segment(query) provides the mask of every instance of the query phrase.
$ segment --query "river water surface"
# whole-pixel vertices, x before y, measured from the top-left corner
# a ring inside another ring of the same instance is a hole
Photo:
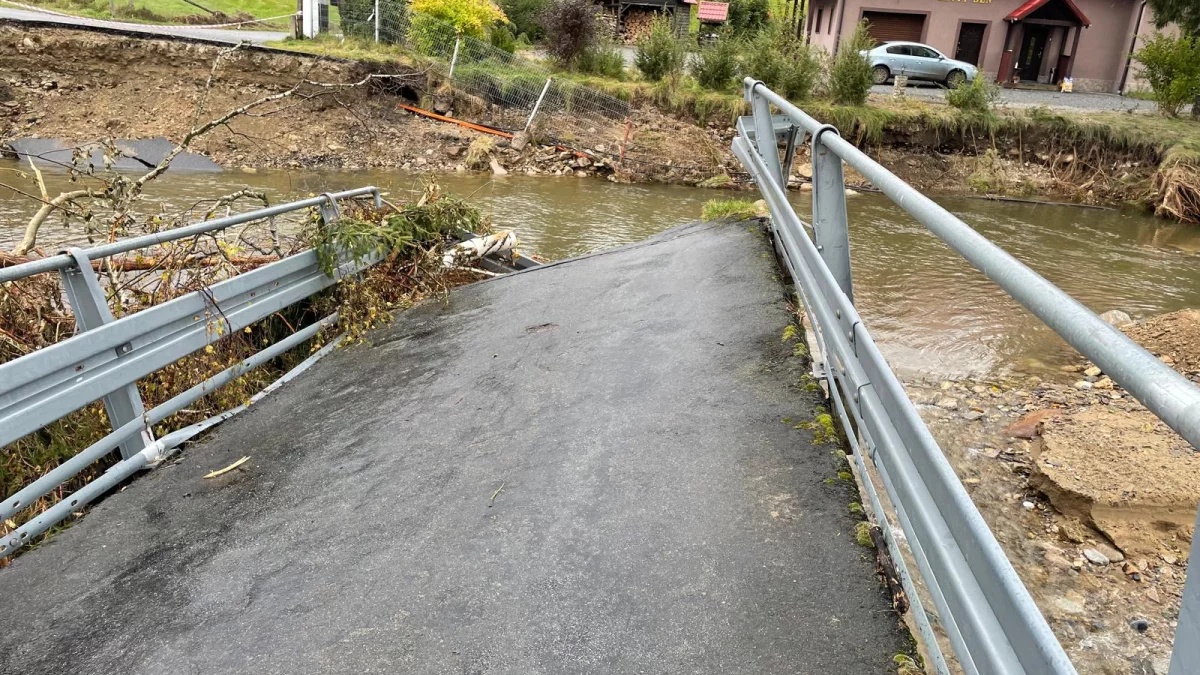
[[[977,377],[1050,370],[1072,358],[1072,352],[1058,337],[883,196],[862,193],[849,199],[852,259],[857,307],[894,366],[908,376]],[[957,197],[935,197],[939,203],[1098,313],[1117,308],[1137,318],[1200,305],[1200,227],[1171,224],[1143,213],[1007,203]],[[489,214],[497,226],[516,229],[524,250],[548,259],[559,259],[638,241],[678,223],[697,219],[705,200],[735,196],[757,198],[755,194],[658,185],[620,185],[598,179],[456,174],[436,177],[445,190],[469,196]],[[266,190],[275,203],[315,193],[374,184],[401,201],[422,187],[422,177],[394,172],[264,171],[166,174],[148,187],[144,214],[160,206],[172,212],[249,185]],[[8,250],[38,205],[26,197],[0,187],[0,246]],[[47,246],[80,239],[77,229],[48,226],[40,240]],[[46,174],[51,194],[70,188],[63,174]],[[811,208],[807,194],[794,193],[791,198],[802,218]],[[32,192],[37,189],[8,170],[4,182],[17,181]],[[0,170],[17,168],[15,163],[0,160]]]

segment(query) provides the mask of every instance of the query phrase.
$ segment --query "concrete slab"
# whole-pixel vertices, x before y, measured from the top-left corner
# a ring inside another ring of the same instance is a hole
[[[830,446],[815,446],[809,433],[781,420],[811,418],[817,401],[797,385],[804,365],[779,338],[789,316],[768,243],[756,226],[707,224],[676,228],[648,242],[458,289],[448,299],[405,312],[369,346],[340,351],[185,453],[102,503],[80,522],[0,572],[2,673],[513,673],[708,673],[857,675],[892,672],[891,657],[910,643],[873,572],[873,561],[852,539],[848,486],[823,482],[839,469]],[[249,454],[243,468],[209,481],[202,474]]]

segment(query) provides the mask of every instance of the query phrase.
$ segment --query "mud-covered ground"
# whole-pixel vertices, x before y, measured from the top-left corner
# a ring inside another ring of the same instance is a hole
[[[1082,362],[1056,371],[990,381],[910,382],[908,391],[1022,578],[1081,673],[1165,675],[1176,628],[1200,488],[1200,455],[1095,366]],[[1184,310],[1123,327],[1130,336],[1194,382],[1200,382],[1200,311]]]

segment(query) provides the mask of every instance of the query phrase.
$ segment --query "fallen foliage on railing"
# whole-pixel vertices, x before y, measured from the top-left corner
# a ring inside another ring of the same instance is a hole
[[[444,253],[460,231],[486,231],[488,227],[478,210],[457,198],[443,195],[432,183],[415,203],[378,208],[363,203],[343,202],[341,219],[325,225],[314,208],[299,235],[279,242],[285,255],[315,247],[330,273],[337,259],[379,257],[379,264],[235,334],[231,334],[138,382],[147,410],[337,310],[340,315],[336,332],[347,335],[347,345],[363,342],[371,329],[389,321],[395,311],[446,293],[452,287],[478,279],[483,270],[443,266]],[[125,316],[208,287],[224,279],[277,260],[274,256],[242,256],[242,249],[214,235],[160,245],[141,258],[131,255],[99,262],[100,280],[115,317]],[[58,275],[51,272],[0,286],[0,362],[6,362],[75,335],[75,324]],[[102,403],[94,403],[0,450],[0,490],[11,495],[111,431]],[[216,390],[153,428],[154,435],[161,436],[241,404],[333,337],[323,333],[308,343]],[[0,537],[36,516],[110,467],[117,457],[114,452],[10,520],[0,523]],[[256,240],[254,228],[246,228],[238,236]],[[224,322],[210,321],[213,331],[221,332]]]

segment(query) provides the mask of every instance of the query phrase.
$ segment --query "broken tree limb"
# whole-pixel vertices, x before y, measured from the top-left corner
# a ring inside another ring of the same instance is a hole
[[[20,242],[13,248],[12,255],[23,256],[29,252],[36,242],[37,235],[41,226],[53,210],[61,208],[66,204],[84,198],[103,198],[102,194],[96,193],[89,189],[85,189],[62,193],[44,204],[28,223],[24,234]]]

